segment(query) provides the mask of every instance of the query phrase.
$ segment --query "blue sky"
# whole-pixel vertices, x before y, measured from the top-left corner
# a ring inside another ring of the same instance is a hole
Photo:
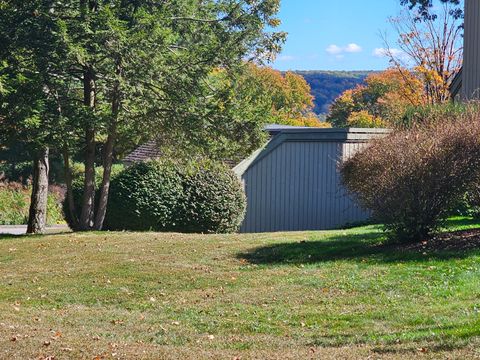
[[[282,22],[280,29],[289,33],[287,41],[282,52],[272,66],[281,70],[378,70],[388,67],[388,60],[378,55],[379,51],[384,45],[379,33],[387,31],[392,38],[388,40],[394,45],[395,40],[393,32],[388,22],[388,18],[399,14],[402,8],[399,4],[400,0],[281,0],[280,18]]]

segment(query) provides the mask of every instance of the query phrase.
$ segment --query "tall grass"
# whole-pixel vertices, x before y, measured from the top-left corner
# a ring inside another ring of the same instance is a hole
[[[14,182],[7,183],[0,183],[0,225],[21,225],[27,223],[30,203],[31,187]],[[49,194],[47,208],[47,223],[51,225],[63,223],[63,214],[60,204],[63,197],[63,192],[61,188],[57,186],[51,186]]]

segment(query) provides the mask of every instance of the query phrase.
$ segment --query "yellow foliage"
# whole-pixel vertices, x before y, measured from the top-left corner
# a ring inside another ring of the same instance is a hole
[[[365,85],[359,85],[354,89],[345,91],[332,105],[327,120],[331,122],[336,126],[355,126],[368,127],[391,126],[401,119],[409,107],[422,105],[426,103],[427,99],[422,81],[417,74],[405,69],[389,69],[382,72],[370,74],[365,81]]]
[[[376,117],[372,115],[366,110],[356,112],[352,112],[348,118],[347,123],[349,127],[368,128],[380,128],[388,126],[380,117]]]
[[[266,102],[270,102],[271,113],[272,121],[281,124],[305,126],[323,127],[322,123],[317,120],[311,112],[314,106],[313,102],[314,98],[311,94],[311,88],[304,78],[300,75],[290,72],[283,73],[269,67],[259,66],[252,64],[248,64],[247,70],[248,78],[251,83],[256,83],[264,97]]]
[[[331,128],[331,124],[327,122],[322,121],[318,119],[315,114],[314,115],[313,113],[306,116],[296,119],[290,119],[288,123],[289,125],[296,126],[306,127],[325,128]]]

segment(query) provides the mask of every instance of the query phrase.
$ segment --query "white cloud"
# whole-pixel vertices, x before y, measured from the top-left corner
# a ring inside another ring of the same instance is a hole
[[[362,51],[362,47],[357,44],[353,43],[349,43],[344,49],[345,52],[350,53],[358,53]]]
[[[362,47],[357,44],[353,43],[351,43],[345,46],[339,46],[334,44],[330,45],[326,48],[326,52],[330,54],[331,55],[335,55],[337,56],[346,53],[358,53],[362,51]]]
[[[277,59],[278,61],[289,62],[287,61],[292,61],[296,59],[295,56],[287,55],[280,55]]]
[[[334,44],[327,46],[326,52],[332,55],[334,55],[339,54],[343,52],[343,49],[340,47]]]
[[[373,55],[376,57],[388,57],[391,55],[393,55],[395,57],[404,57],[405,55],[403,51],[399,49],[393,48],[389,49],[383,48],[376,48],[375,50],[374,48]]]

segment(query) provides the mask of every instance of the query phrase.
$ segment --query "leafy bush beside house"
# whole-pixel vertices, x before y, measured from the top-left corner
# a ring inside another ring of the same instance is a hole
[[[112,182],[108,209],[106,219],[106,227],[111,230],[140,230],[173,231],[195,233],[225,233],[237,231],[243,219],[246,207],[246,199],[242,186],[233,172],[227,167],[222,164],[205,160],[176,163],[169,161],[156,160],[133,165],[117,176]]]
[[[177,213],[183,190],[180,175],[176,165],[172,162],[160,161],[150,161],[135,164],[122,172],[112,180],[109,200],[105,223],[105,227],[111,230],[139,230],[173,231],[177,224]]]
[[[243,188],[235,174],[223,164],[206,160],[188,163],[184,166],[182,175],[183,192],[180,215],[178,223],[178,230],[190,233],[232,233],[238,230],[244,218],[246,209],[246,198]]]
[[[395,238],[402,241],[417,241],[427,239],[436,232],[451,213],[452,208],[460,201],[479,177],[480,167],[480,114],[471,112],[453,119],[441,117],[432,122],[414,126],[412,129],[397,131],[383,139],[377,140],[364,150],[342,164],[341,169],[344,186],[356,196],[363,207],[372,211],[376,220],[384,224],[385,228]]]

